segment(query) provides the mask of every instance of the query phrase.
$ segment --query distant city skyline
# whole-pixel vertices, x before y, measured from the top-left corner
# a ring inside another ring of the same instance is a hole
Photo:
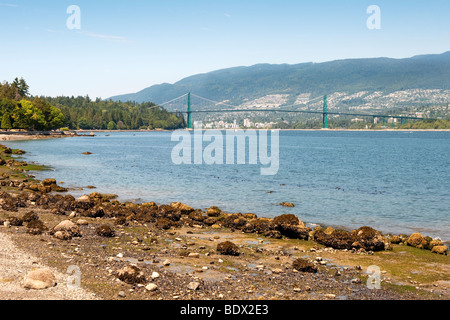
[[[237,66],[248,66],[260,63],[283,64],[294,64],[306,62],[321,62],[352,58],[372,58],[377,57],[404,58],[422,54],[437,54],[449,51],[450,35],[450,0],[421,1],[353,0],[334,1],[330,0],[308,1],[241,0],[213,1],[200,0],[144,1],[93,1],[79,0],[63,1],[0,0],[0,31],[2,42],[0,49],[0,81],[11,81],[16,77],[23,77],[29,82],[31,94],[52,96],[77,95],[106,98],[116,95],[136,92],[153,85],[167,82],[173,83],[192,75]],[[380,29],[370,29],[367,24],[372,15],[366,10],[374,5],[380,8]],[[72,5],[80,9],[79,15],[74,11],[68,10]]]

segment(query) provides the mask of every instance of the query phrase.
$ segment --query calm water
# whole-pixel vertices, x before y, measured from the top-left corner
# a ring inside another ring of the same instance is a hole
[[[280,133],[280,167],[277,176],[260,176],[260,165],[173,165],[171,159],[172,149],[178,142],[171,142],[171,133],[110,133],[101,133],[95,138],[80,137],[63,139],[15,142],[7,142],[8,146],[26,150],[25,159],[52,166],[53,170],[36,174],[40,178],[53,177],[68,187],[96,186],[98,192],[119,194],[122,201],[127,201],[167,203],[180,201],[196,208],[205,208],[215,205],[229,212],[255,213],[259,216],[272,217],[285,213],[295,213],[303,222],[352,228],[368,225],[384,232],[405,233],[419,232],[448,241],[450,237],[450,132],[377,132],[285,131]],[[294,203],[296,208],[284,208],[277,204],[285,201]],[[85,189],[71,194],[89,193],[93,191]],[[89,156],[81,155],[86,151],[94,152]]]

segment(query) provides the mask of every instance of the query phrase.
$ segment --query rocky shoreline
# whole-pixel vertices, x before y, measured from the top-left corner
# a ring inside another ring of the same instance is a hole
[[[215,299],[238,300],[272,299],[293,300],[327,300],[331,299],[356,300],[448,299],[450,278],[447,248],[441,241],[418,234],[408,235],[385,235],[367,225],[351,232],[319,227],[309,228],[296,216],[287,213],[273,219],[262,218],[250,213],[225,213],[215,206],[205,210],[196,209],[182,203],[158,204],[151,202],[139,204],[117,201],[114,195],[106,195],[94,192],[76,199],[52,178],[37,182],[29,172],[35,168],[18,158],[25,152],[0,146],[1,189],[0,194],[0,232],[9,235],[20,249],[37,254],[44,264],[65,272],[74,266],[80,270],[82,287],[93,292],[100,299],[163,300],[204,300]],[[370,266],[377,266],[379,270],[380,289],[373,289],[367,282],[373,280]],[[428,270],[431,263],[434,270]]]

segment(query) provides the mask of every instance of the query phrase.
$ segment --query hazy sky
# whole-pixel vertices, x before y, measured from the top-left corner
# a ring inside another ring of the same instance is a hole
[[[41,95],[88,95],[92,98],[135,92],[155,84],[166,82],[173,83],[187,76],[235,66],[247,66],[259,63],[286,63],[319,62],[349,58],[382,57],[403,58],[419,54],[440,53],[450,50],[450,0],[444,0],[340,0],[291,0],[167,0],[163,1],[141,0],[70,0],[0,0],[0,80],[12,81],[16,76],[25,78],[31,87],[31,93]],[[368,14],[367,7],[377,5],[381,10],[381,30],[372,30],[367,27]],[[68,29],[67,20],[72,16],[66,12],[70,4],[80,7],[80,29]]]

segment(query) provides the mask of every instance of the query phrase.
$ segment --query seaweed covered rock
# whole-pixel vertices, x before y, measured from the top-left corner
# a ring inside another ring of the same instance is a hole
[[[365,226],[360,228],[352,233],[355,241],[353,242],[352,247],[356,249],[360,249],[361,248],[367,251],[380,251],[385,250],[387,241],[381,234],[381,233],[374,229],[370,227]]]
[[[332,234],[328,234],[321,230],[317,230],[314,234],[314,240],[320,244],[329,247],[336,249],[348,249],[348,250],[352,249],[352,244],[354,243],[352,235],[348,232],[343,230],[335,230]]]
[[[187,205],[180,202],[174,202],[176,203],[171,203],[171,206],[176,209],[180,211],[181,214],[186,215],[194,211],[195,211],[195,209]]]
[[[443,245],[437,245],[439,246],[434,246],[431,251],[434,253],[445,255],[447,255],[448,251],[448,250],[447,246]]]
[[[38,214],[33,211],[28,211],[30,212],[26,212],[22,217],[22,221],[26,223],[28,223],[32,221],[39,220],[39,218]]]
[[[218,207],[214,206],[210,207],[207,211],[207,215],[210,217],[216,217],[220,216],[221,212],[221,211]]]
[[[20,218],[11,216],[6,219],[9,223],[10,226],[14,226],[18,227],[19,226],[23,226],[23,220]]]
[[[420,233],[414,233],[412,234],[411,234],[407,241],[407,245],[410,246],[418,248],[423,249],[427,246],[427,241],[425,237]]]
[[[155,225],[158,229],[167,230],[171,228],[172,226],[172,221],[166,218],[158,218],[155,223]]]
[[[317,273],[318,270],[317,269],[312,263],[307,260],[300,258],[294,261],[292,267],[293,265],[293,269],[294,269],[301,272],[313,273]]]
[[[96,234],[102,237],[114,237],[115,235],[114,229],[110,225],[106,224],[105,224],[98,226],[96,229]]]
[[[283,202],[279,204],[282,206],[287,207],[288,207],[292,208],[296,206],[292,203],[288,202]]]
[[[309,236],[309,229],[306,229],[304,223],[296,216],[292,214],[285,214],[274,218],[272,222],[275,230],[279,231],[282,235],[292,239],[300,239],[307,240]]]
[[[33,220],[29,222],[28,222],[26,226],[27,228],[27,233],[30,234],[35,235],[39,235],[47,231],[48,229],[45,225],[41,220]]]
[[[225,216],[225,217],[222,221],[222,225],[227,228],[236,229],[240,229],[244,227],[247,223],[247,219],[243,217],[242,213],[237,213],[233,214],[230,214]]]
[[[241,254],[237,245],[229,241],[227,241],[225,242],[219,243],[217,247],[217,251],[223,255],[239,256]]]

